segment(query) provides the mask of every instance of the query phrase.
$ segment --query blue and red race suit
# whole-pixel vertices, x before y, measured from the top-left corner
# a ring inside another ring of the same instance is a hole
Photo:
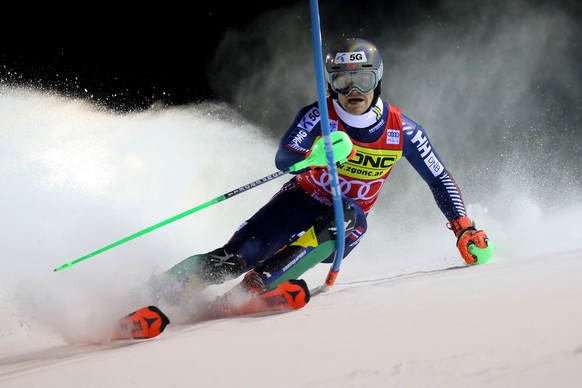
[[[351,233],[346,239],[344,258],[358,244],[367,229],[367,215],[374,205],[395,163],[404,156],[429,186],[438,206],[449,222],[467,214],[461,192],[432,145],[424,129],[393,106],[379,99],[373,108],[362,115],[351,115],[344,110],[335,99],[327,98],[330,130],[346,132],[350,137],[357,152],[355,157],[338,167],[338,177],[343,199],[356,205],[356,221]],[[320,215],[329,211],[333,204],[331,195],[329,174],[326,168],[300,170],[256,213],[237,230],[227,244],[231,250],[240,253],[251,267],[256,267],[274,255],[278,249],[291,241],[299,233],[308,229]],[[317,101],[301,109],[280,141],[275,160],[277,168],[284,170],[304,159],[316,140],[322,136],[320,114]]]

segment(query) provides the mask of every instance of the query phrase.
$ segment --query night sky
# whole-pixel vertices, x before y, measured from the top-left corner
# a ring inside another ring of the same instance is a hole
[[[33,16],[27,13],[22,23],[1,26],[4,37],[0,52],[0,81],[12,84],[27,85],[57,90],[66,95],[86,97],[118,110],[146,109],[154,100],[173,105],[220,98],[210,87],[207,66],[216,45],[223,33],[234,28],[243,28],[260,14],[274,8],[298,3],[298,0],[259,1],[255,0],[238,4],[235,9],[219,2],[194,3],[191,8],[184,5],[163,4],[150,9],[121,9],[107,6],[66,16],[71,10],[46,9]]]
[[[271,10],[300,3],[310,4],[307,0],[291,0],[265,1],[253,0],[230,6],[217,2],[197,3],[190,8],[184,5],[162,4],[152,8],[120,9],[118,3],[115,7],[106,5],[83,11],[49,8],[37,9],[33,16],[26,8],[22,13],[15,12],[15,19],[1,27],[4,38],[0,51],[0,82],[46,88],[71,96],[86,97],[117,110],[131,110],[147,108],[155,101],[176,105],[222,98],[210,85],[213,74],[208,72],[208,65],[213,57],[215,47],[225,32],[234,29],[243,29],[260,15]],[[371,18],[383,6],[385,15],[400,9],[411,13],[403,1],[370,3],[361,9],[363,13],[370,12]],[[414,7],[415,12],[430,9],[436,1],[416,1]],[[351,3],[343,0],[337,1],[333,4]]]
[[[157,100],[172,106],[214,99],[228,99],[211,86],[214,74],[208,67],[214,57],[217,44],[226,32],[237,28],[243,31],[258,17],[274,9],[303,3],[308,4],[308,0],[290,0],[266,1],[254,0],[230,5],[217,2],[197,3],[191,7],[168,3],[139,8],[123,8],[103,3],[81,10],[49,7],[17,10],[6,16],[1,25],[3,40],[0,50],[0,82],[46,88],[70,96],[88,98],[114,109],[123,111],[145,109]],[[357,5],[357,11],[350,15],[330,13],[322,22],[322,27],[331,25],[346,17],[366,28],[400,25],[399,30],[405,33],[420,20],[429,20],[433,9],[440,8],[440,17],[454,14],[449,2],[443,7],[441,2],[435,0],[399,1],[368,2]],[[577,1],[562,0],[550,3],[558,4],[570,14],[579,13],[581,8]],[[355,10],[353,1],[335,0],[333,6],[344,10],[348,4]],[[319,7],[330,6],[331,2],[319,1]],[[526,0],[538,4],[544,1]]]

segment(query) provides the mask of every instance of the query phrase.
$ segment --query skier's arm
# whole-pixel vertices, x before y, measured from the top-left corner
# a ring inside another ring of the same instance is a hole
[[[404,147],[403,154],[428,185],[435,199],[436,203],[449,222],[466,215],[466,211],[461,192],[451,174],[447,170],[432,145],[424,129],[419,125],[404,115],[402,115],[404,135]]]
[[[276,167],[282,171],[297,163],[305,159],[318,136],[321,135],[319,113],[316,102],[301,109],[297,114],[294,120],[281,139],[279,145],[276,155],[275,160]],[[304,171],[297,171],[296,173],[300,173]]]
[[[488,243],[488,237],[484,231],[475,229],[475,223],[468,218],[461,192],[449,171],[445,167],[422,127],[404,115],[402,115],[404,136],[404,147],[403,154],[429,186],[438,206],[448,220],[447,227],[452,230],[457,238],[457,246],[463,259],[469,264],[487,261],[493,252]]]

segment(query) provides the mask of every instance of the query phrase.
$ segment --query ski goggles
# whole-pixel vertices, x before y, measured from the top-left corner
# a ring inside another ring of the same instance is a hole
[[[375,71],[367,70],[360,70],[358,71],[353,71],[333,73],[330,76],[330,84],[333,91],[343,95],[348,95],[354,88],[363,94],[365,94],[375,89],[378,84],[378,79]]]

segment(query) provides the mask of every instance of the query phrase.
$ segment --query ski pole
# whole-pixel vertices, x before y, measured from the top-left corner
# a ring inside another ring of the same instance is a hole
[[[320,138],[314,145],[310,154],[307,158],[293,165],[287,169],[278,171],[233,190],[197,206],[126,237],[75,260],[69,261],[53,270],[55,272],[71,267],[75,264],[143,235],[198,211],[228,199],[234,196],[259,186],[274,179],[290,172],[299,171],[312,166],[327,167],[323,138]],[[337,131],[332,134],[333,144],[333,150],[341,164],[352,156],[353,145],[346,133]]]
[[[330,131],[328,116],[324,75],[321,36],[321,30],[319,16],[318,0],[310,0],[310,13],[312,24],[312,40],[314,55],[314,60],[318,97],[319,108],[321,112],[321,126],[323,135],[326,140],[327,152],[326,154],[329,168],[329,172],[331,180],[330,185],[332,191],[336,225],[336,253],[331,267],[325,281],[325,285],[329,287],[333,285],[337,277],[344,253],[345,237],[343,232],[344,228],[344,221],[343,204],[338,174],[334,162],[334,155],[331,149],[329,137]]]

